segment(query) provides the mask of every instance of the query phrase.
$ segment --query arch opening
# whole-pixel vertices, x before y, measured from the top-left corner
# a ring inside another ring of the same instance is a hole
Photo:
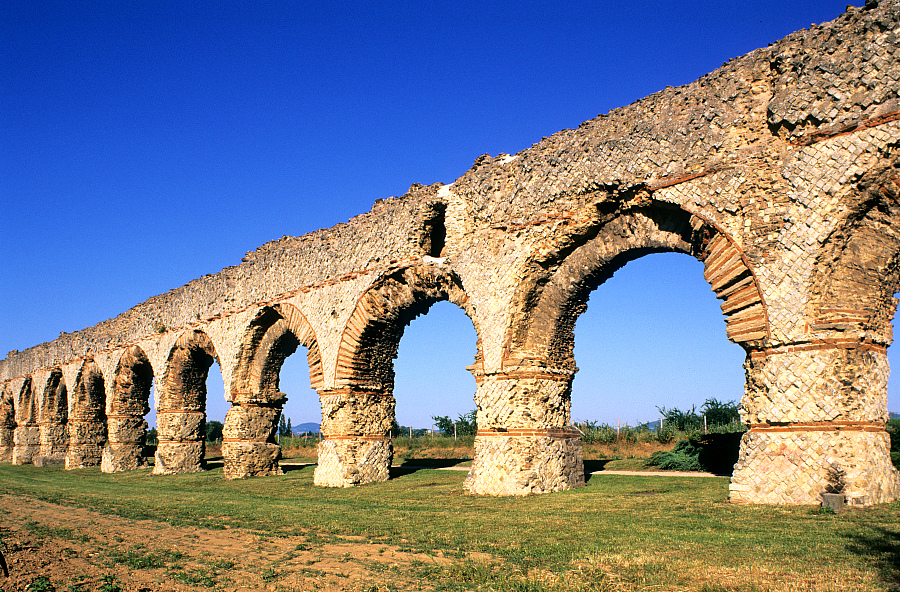
[[[703,280],[703,265],[690,257],[675,253],[661,253],[632,259],[591,292],[584,312],[576,322],[574,336],[574,358],[579,366],[572,383],[572,421],[619,427],[658,423],[660,407],[675,408],[685,412],[700,408],[707,399],[739,403],[744,389],[744,350],[723,338],[721,316],[708,283]]]
[[[199,330],[183,332],[171,350],[158,394],[157,409],[157,426],[159,443],[156,452],[153,474],[170,474],[196,472],[204,469],[206,407],[207,397],[207,379],[210,367],[219,359],[213,344],[205,333]]]
[[[226,416],[223,434],[223,453],[226,478],[232,479],[246,477],[278,474],[282,472],[278,462],[282,456],[277,432],[287,395],[280,390],[280,375],[285,361],[301,347],[306,348],[311,386],[321,382],[321,362],[316,339],[310,324],[297,308],[287,303],[281,303],[261,310],[251,322],[242,341],[228,399],[232,405]]]
[[[421,316],[406,326],[399,344],[397,357],[394,364],[395,375],[393,392],[396,404],[394,436],[403,438],[434,428],[440,431],[433,418],[444,417],[455,423],[475,409],[474,395],[476,388],[474,377],[469,369],[475,355],[477,338],[471,321],[458,307],[446,301],[437,301]],[[457,429],[457,435],[474,436],[474,433],[460,433]],[[448,435],[454,435],[448,426]],[[466,418],[466,428],[470,427]]]
[[[146,465],[146,444],[148,424],[145,417],[150,411],[149,403],[153,381],[153,370],[147,355],[139,346],[132,346],[122,354],[114,375],[107,416],[109,441],[103,452],[101,467],[103,472],[115,472],[135,469]]]
[[[395,422],[394,363],[405,327],[416,317],[426,312],[435,302],[446,300],[458,306],[473,320],[474,315],[459,279],[440,259],[431,263],[399,269],[375,282],[360,298],[345,327],[338,351],[334,389],[320,393],[323,440],[319,446],[315,481],[316,485],[341,487],[388,479],[393,452],[390,436]],[[476,346],[480,352],[480,340]],[[476,362],[482,358],[476,355]]]

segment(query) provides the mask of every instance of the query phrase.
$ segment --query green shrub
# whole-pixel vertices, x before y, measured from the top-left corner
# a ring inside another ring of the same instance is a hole
[[[706,471],[718,474],[731,474],[734,465],[738,459],[740,442],[743,432],[730,432],[728,433],[702,434],[694,434],[682,440],[678,441],[672,451],[660,451],[653,453],[648,460],[648,464],[666,470],[691,471]]]
[[[886,428],[890,436],[890,451],[892,463],[895,467],[900,468],[900,419],[890,419],[887,423]]]
[[[663,444],[667,444],[671,442],[675,439],[675,431],[673,428],[666,426],[656,431],[655,434],[657,441]]]

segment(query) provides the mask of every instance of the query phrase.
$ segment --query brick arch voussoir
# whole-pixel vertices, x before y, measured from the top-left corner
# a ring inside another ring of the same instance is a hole
[[[192,409],[196,407],[198,411],[205,409],[206,386],[205,385],[208,372],[213,363],[219,361],[214,345],[206,333],[198,329],[183,332],[174,343],[167,359],[165,372],[162,379],[162,387],[158,396],[158,411],[178,411]]]
[[[323,372],[317,338],[311,325],[303,314],[288,302],[262,308],[253,319],[245,332],[233,373],[232,400],[252,400],[261,399],[265,402],[278,397],[278,380],[281,367],[285,359],[301,345],[306,348],[311,388],[321,388]]]
[[[439,301],[448,301],[460,307],[473,323],[477,338],[476,364],[481,360],[481,338],[474,311],[459,277],[448,267],[441,265],[415,265],[396,270],[379,278],[359,297],[342,334],[337,356],[335,375],[335,388],[347,387],[388,392],[393,390],[393,362],[405,327],[416,317],[427,312],[431,305]]]
[[[602,223],[602,227],[585,235],[585,240],[552,265],[545,263],[519,288],[517,312],[511,324],[503,357],[503,366],[537,366],[568,373],[576,371],[573,352],[575,320],[586,310],[589,294],[628,262],[651,253],[678,252],[690,255],[704,263],[704,277],[723,304],[727,338],[751,350],[768,337],[768,319],[762,294],[753,270],[735,241],[720,228],[702,217],[672,205],[649,201]]]

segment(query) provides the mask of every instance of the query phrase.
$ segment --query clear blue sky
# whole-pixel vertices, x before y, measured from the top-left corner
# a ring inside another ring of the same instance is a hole
[[[166,2],[68,2],[7,0],[0,9],[0,245],[0,356],[94,324],[157,294],[239,262],[245,252],[282,235],[298,235],[337,223],[369,209],[376,199],[404,193],[411,183],[453,182],[481,154],[515,153],[548,135],[666,87],[688,83],[732,58],[843,12],[847,0],[646,2]],[[655,419],[657,405],[688,407],[710,396],[736,400],[742,392],[742,350],[726,340],[717,302],[702,279],[699,264],[684,256],[658,255],[633,262],[595,292],[576,332],[575,418],[635,422]],[[442,305],[413,323],[401,343],[397,369],[398,416],[402,424],[427,425],[434,414],[455,416],[473,407],[474,380],[464,369],[474,356],[474,333],[468,320],[451,305]],[[289,358],[282,381],[292,422],[319,421],[318,403],[308,388],[301,355]],[[221,380],[212,370],[210,418],[222,419]],[[892,386],[892,409],[899,400]]]

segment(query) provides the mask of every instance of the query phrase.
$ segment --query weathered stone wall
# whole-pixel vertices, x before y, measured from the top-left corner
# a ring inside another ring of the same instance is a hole
[[[90,362],[105,389],[106,407],[86,417],[70,394],[70,454],[110,425],[109,471],[140,464],[113,462],[115,444],[135,445],[143,408],[119,413],[129,378],[120,372],[127,352],[142,351],[156,384],[160,444],[155,473],[201,470],[206,371],[214,359],[221,364],[231,410],[226,417],[225,472],[229,478],[277,474],[280,451],[272,439],[284,396],[277,387],[283,360],[303,345],[322,405],[324,435],[315,480],[318,485],[346,486],[386,479],[392,457],[389,430],[394,413],[393,360],[405,325],[437,300],[450,300],[467,312],[479,338],[472,370],[478,383],[476,457],[466,484],[471,492],[513,496],[571,488],[584,484],[580,442],[570,427],[570,388],[575,370],[572,330],[591,293],[622,265],[647,253],[677,250],[704,262],[704,277],[722,303],[726,337],[747,350],[743,420],[749,425],[730,489],[734,502],[814,503],[835,470],[845,475],[847,496],[856,504],[880,503],[900,497],[900,481],[889,460],[886,431],[887,357],[900,279],[900,0],[857,9],[734,60],[689,85],[665,90],[548,138],[515,155],[483,156],[452,185],[414,186],[406,196],[385,200],[352,221],[298,238],[284,237],[249,253],[242,263],[153,298],[108,321],[0,360],[0,382],[14,400],[20,458],[28,457],[30,411],[47,394],[27,387],[38,373],[59,367],[70,393],[80,396],[78,370]]]

